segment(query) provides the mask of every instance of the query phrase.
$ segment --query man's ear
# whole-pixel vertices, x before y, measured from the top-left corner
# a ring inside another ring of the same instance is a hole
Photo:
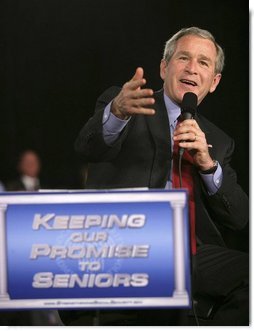
[[[214,77],[213,81],[210,88],[209,92],[212,93],[215,91],[221,79],[222,75],[220,74],[216,74]]]
[[[167,62],[163,59],[162,58],[160,65],[160,76],[162,79],[163,81],[165,78],[166,74]]]

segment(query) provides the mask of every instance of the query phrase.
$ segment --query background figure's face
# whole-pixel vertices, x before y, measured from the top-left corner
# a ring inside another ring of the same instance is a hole
[[[179,104],[182,102],[183,96],[186,92],[192,92],[196,94],[198,98],[198,105],[208,93],[212,93],[216,88],[221,78],[221,74],[215,74],[216,48],[212,41],[193,35],[185,35],[177,41],[175,51],[168,64],[163,60],[161,61],[160,72],[161,77],[164,81],[164,89],[166,94],[175,102]]]
[[[40,167],[40,162],[39,158],[35,153],[31,151],[26,151],[22,156],[20,160],[18,169],[21,174],[26,175],[32,177],[37,177],[39,174],[41,166]]]

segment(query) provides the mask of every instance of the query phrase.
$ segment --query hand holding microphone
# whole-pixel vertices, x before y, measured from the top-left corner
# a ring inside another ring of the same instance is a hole
[[[197,105],[197,95],[191,92],[188,92],[184,94],[184,95],[181,106],[181,119],[182,121],[190,119],[193,119],[195,116]],[[179,155],[182,155],[184,151],[184,147],[180,147],[179,150]],[[195,134],[195,137],[194,141],[195,141],[197,136]],[[181,141],[181,143],[183,142],[185,141]]]
[[[191,92],[187,92],[184,96],[182,101],[181,108],[182,111],[181,116],[182,121],[177,126],[174,132],[174,141],[179,141],[179,152],[181,156],[185,149],[190,150],[193,157],[193,161],[196,167],[198,167],[200,171],[205,171],[213,167],[214,162],[209,153],[208,146],[205,134],[200,128],[198,124],[195,119],[194,120],[197,106],[197,96]]]

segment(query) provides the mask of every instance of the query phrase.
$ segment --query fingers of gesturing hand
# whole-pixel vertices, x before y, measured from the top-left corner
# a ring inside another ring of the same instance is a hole
[[[112,112],[117,116],[121,118],[125,118],[132,115],[137,114],[153,115],[156,111],[150,107],[155,103],[155,99],[153,97],[153,90],[148,88],[140,88],[147,82],[143,77],[144,72],[142,68],[137,68],[135,73],[131,80],[124,84],[122,89],[118,96],[114,100],[112,107]]]
[[[123,89],[127,89],[134,90],[139,89],[146,84],[146,81],[143,76],[144,76],[144,72],[143,68],[139,67],[138,67],[135,72],[135,73],[131,79],[123,85]]]
[[[123,119],[127,117],[136,114],[154,115],[155,111],[154,109],[150,108],[155,102],[154,98],[150,97],[148,97],[152,95],[151,91],[147,93],[144,91],[140,93],[133,93],[127,92],[122,90],[119,95],[115,98],[112,104],[112,112],[117,116]]]
[[[121,92],[120,91],[121,97],[120,99],[123,106],[124,104],[126,108],[131,107],[132,107],[136,108],[144,106],[148,106],[154,104],[155,101],[153,97],[153,90],[151,89],[145,89],[135,90],[133,91],[126,88],[123,88]]]
[[[135,80],[131,80],[127,82],[123,85],[123,89],[131,90],[135,91],[136,90],[140,90],[140,88],[146,84],[146,80],[143,78]]]
[[[142,79],[144,75],[144,71],[142,67],[138,67],[137,69],[136,67],[136,70],[132,78],[131,77],[131,81],[138,80],[138,79]]]
[[[141,98],[139,99],[133,99],[128,101],[130,102],[126,102],[125,106],[121,108],[121,111],[130,116],[135,114],[139,114],[152,115],[155,113],[155,110],[151,108],[146,108],[154,104],[154,99],[150,98]]]

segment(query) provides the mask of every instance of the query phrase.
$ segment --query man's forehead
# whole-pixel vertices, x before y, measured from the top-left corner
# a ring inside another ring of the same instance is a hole
[[[211,40],[203,38],[198,36],[192,35],[187,35],[182,37],[177,40],[176,45],[175,54],[182,53],[190,54],[194,52],[198,52],[199,57],[205,57],[211,60],[214,56],[215,58],[217,54],[216,48],[214,44]],[[197,39],[194,42],[193,39]]]

